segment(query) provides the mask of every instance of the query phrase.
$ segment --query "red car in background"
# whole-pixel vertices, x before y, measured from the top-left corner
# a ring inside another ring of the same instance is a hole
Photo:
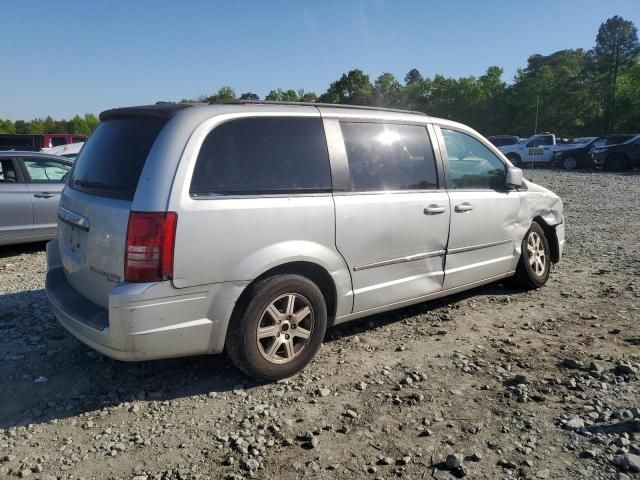
[[[6,150],[37,151],[46,150],[54,147],[68,144],[84,142],[88,138],[84,135],[72,134],[0,134],[0,150]]]

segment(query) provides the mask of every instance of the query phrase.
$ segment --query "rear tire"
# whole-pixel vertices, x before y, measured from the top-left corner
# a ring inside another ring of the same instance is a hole
[[[551,265],[550,249],[542,227],[534,221],[524,237],[521,246],[521,255],[514,278],[517,283],[524,288],[529,289],[536,289],[542,287],[547,281],[549,277]]]
[[[327,326],[327,310],[325,300],[318,286],[309,279],[300,275],[284,274],[266,278],[254,284],[239,303],[229,325],[225,344],[227,352],[236,367],[257,380],[272,381],[288,377],[303,369],[313,358],[321,346]]]
[[[605,160],[604,167],[605,171],[612,171],[617,172],[624,171],[626,167],[626,158],[621,154],[613,154]]]

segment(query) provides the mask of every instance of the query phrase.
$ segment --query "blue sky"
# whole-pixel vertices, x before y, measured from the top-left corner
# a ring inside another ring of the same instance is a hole
[[[592,48],[598,27],[606,18],[618,14],[640,26],[640,4],[638,0],[492,1],[453,0],[445,1],[376,0],[178,1],[155,0],[65,1],[0,0],[0,18],[2,22],[2,61],[0,66],[0,118],[27,119],[49,115],[59,119],[118,106],[151,103],[160,100],[178,100],[216,91],[220,86],[231,85],[238,94],[251,90],[262,96],[277,87],[324,92],[331,81],[352,68],[362,68],[373,79],[387,70],[401,79],[414,66],[427,77],[438,73],[448,76],[480,75],[492,64],[505,68],[504,81],[511,81],[517,68],[525,65],[528,56],[534,53],[547,54],[563,48]]]

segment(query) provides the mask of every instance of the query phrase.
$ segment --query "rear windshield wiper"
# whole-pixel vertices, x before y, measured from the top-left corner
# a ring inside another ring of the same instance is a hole
[[[77,179],[72,183],[84,187],[89,187],[105,189],[112,190],[121,190],[123,187],[106,184],[102,182]]]

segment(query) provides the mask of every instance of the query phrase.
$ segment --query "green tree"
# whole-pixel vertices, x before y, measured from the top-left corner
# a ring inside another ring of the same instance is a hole
[[[28,129],[29,125],[23,120],[16,120],[14,123],[15,133],[18,134],[25,134],[29,133]]]
[[[231,100],[235,100],[236,96],[235,92],[232,87],[228,86],[223,86],[218,90],[216,94],[207,96],[208,95],[202,95],[197,98],[195,102],[201,102],[208,103],[226,101]],[[189,101],[181,101],[181,103],[196,103]]]
[[[303,89],[298,91],[299,99],[299,101],[304,102],[314,103],[318,101],[318,97],[316,93],[314,92],[305,92]]]
[[[619,77],[617,84],[617,88],[616,101],[618,114],[616,123],[618,131],[625,132],[633,132],[637,131],[640,125],[640,64],[636,64]]]
[[[591,52],[592,58],[601,88],[604,101],[604,126],[606,131],[613,131],[615,127],[616,113],[616,104],[617,84],[619,76],[637,63],[640,56],[640,46],[637,29],[633,23],[617,15],[601,23],[596,39],[596,44]]]
[[[421,74],[418,69],[414,68],[413,68],[405,75],[404,80],[405,83],[408,87],[408,85],[412,85],[423,81],[423,78]]]
[[[258,95],[252,92],[248,92],[241,94],[239,98],[241,100],[259,100],[260,98]]]
[[[69,122],[69,132],[67,133],[86,135],[90,135],[91,131],[85,119],[76,114]]]
[[[386,72],[382,74],[375,80],[372,93],[373,103],[376,105],[384,107],[401,107],[403,88],[393,74]]]
[[[9,134],[14,134],[16,133],[16,129],[14,124],[15,123],[10,120],[1,120],[0,118],[0,133]]]
[[[331,83],[326,93],[320,96],[320,102],[329,103],[358,104],[363,105],[370,105],[373,87],[370,82],[369,76],[359,69],[354,69],[342,75],[340,79]]]
[[[41,119],[34,119],[27,123],[27,129],[26,133],[33,134],[43,134],[48,132],[45,132],[45,122]]]
[[[291,89],[285,91],[279,88],[275,90],[271,90],[265,98],[265,100],[270,101],[293,102],[299,101],[298,93],[295,90]]]
[[[84,118],[90,133],[93,133],[98,126],[100,122],[98,118],[93,114],[89,113],[85,113]]]

